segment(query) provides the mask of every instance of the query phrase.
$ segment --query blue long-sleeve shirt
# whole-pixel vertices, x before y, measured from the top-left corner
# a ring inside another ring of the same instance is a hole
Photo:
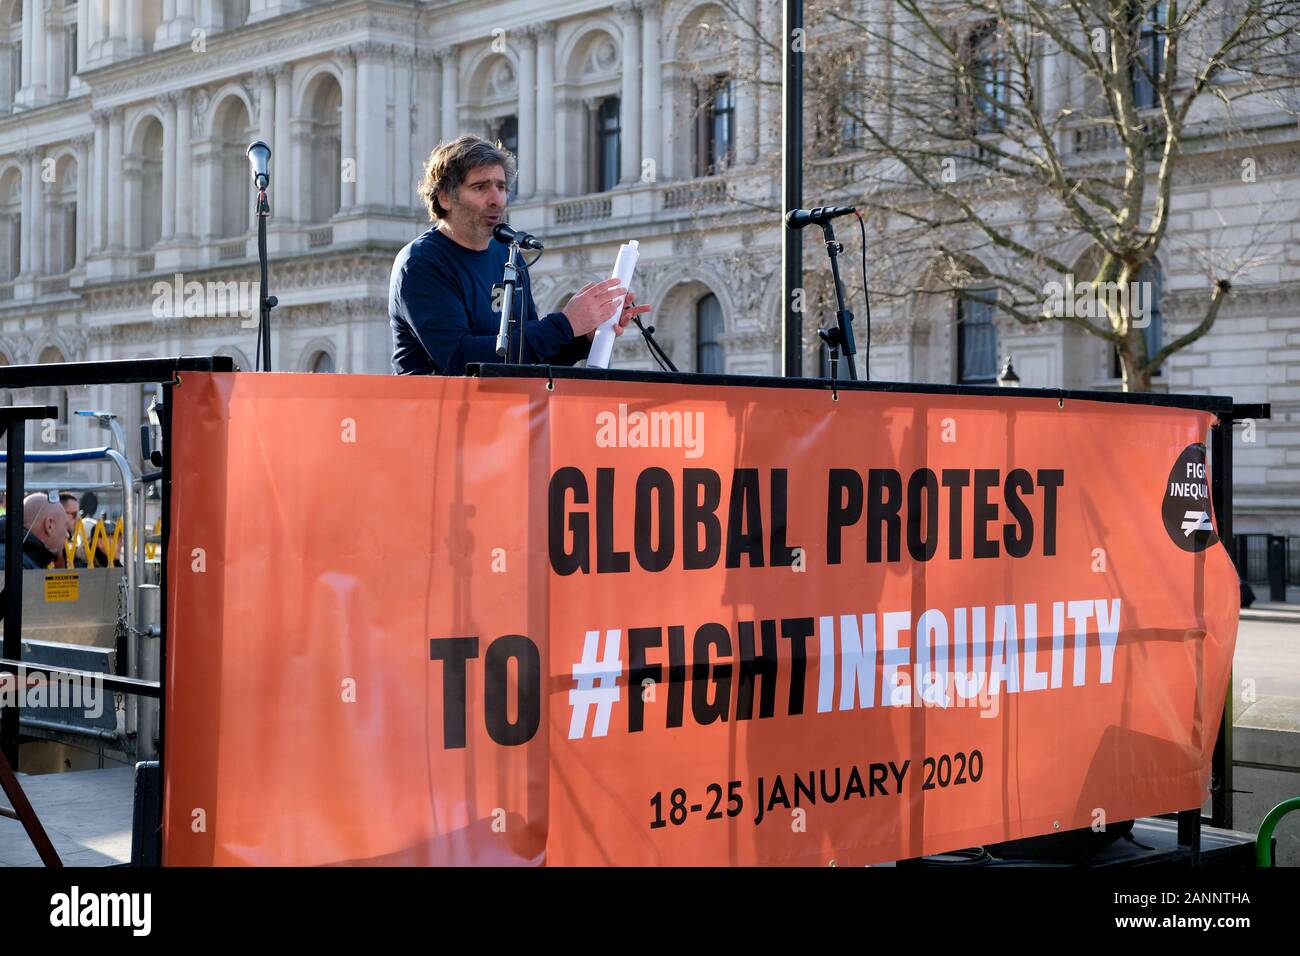
[[[394,346],[392,363],[395,374],[427,374],[464,375],[466,364],[500,362],[495,349],[500,314],[493,306],[493,286],[501,281],[509,251],[506,245],[493,241],[485,251],[474,251],[460,245],[433,227],[404,247],[396,257],[390,279],[389,314]],[[520,285],[514,296],[515,316],[525,309],[525,362],[570,365],[587,356],[591,344],[585,336],[575,338],[567,318],[560,312],[538,317],[527,273],[520,256]]]

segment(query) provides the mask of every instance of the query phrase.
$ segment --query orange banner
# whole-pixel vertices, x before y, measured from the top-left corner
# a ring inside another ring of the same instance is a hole
[[[1214,530],[1204,443],[1212,416],[1199,410],[1065,399],[809,389],[529,380],[186,373],[174,392],[163,853],[166,864],[869,864],[1202,806],[1229,676],[1240,604],[1236,573]]]

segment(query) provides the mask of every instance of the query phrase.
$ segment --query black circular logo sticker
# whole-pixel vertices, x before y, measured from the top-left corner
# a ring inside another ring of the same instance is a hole
[[[1178,547],[1189,552],[1200,552],[1218,542],[1211,519],[1212,510],[1209,492],[1209,475],[1206,460],[1206,447],[1202,442],[1188,446],[1179,456],[1167,480],[1162,505],[1162,516],[1167,533]]]

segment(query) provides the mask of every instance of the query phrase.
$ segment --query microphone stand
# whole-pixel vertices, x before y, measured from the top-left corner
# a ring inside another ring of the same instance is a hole
[[[258,221],[258,246],[260,273],[260,312],[259,321],[260,365],[264,371],[271,372],[270,323],[270,311],[279,303],[277,298],[266,294],[268,278],[267,221],[270,211],[265,184],[258,191],[255,211]]]
[[[516,324],[513,313],[514,295],[518,279],[517,258],[519,254],[519,244],[512,241],[509,245],[509,252],[503,275],[503,293],[498,334],[496,342],[496,353],[507,365],[511,362],[509,345],[511,338],[511,330]],[[522,323],[518,323],[519,338],[517,364],[523,364],[523,349],[524,339]]]
[[[829,329],[819,329],[818,334],[831,351],[830,371],[832,380],[836,377],[839,352],[843,353],[848,369],[850,381],[858,378],[854,358],[856,347],[852,327],[854,316],[847,308],[844,289],[839,271],[838,258],[844,246],[835,239],[832,223],[829,219],[822,224],[828,256],[830,260],[838,307],[836,314],[837,326]]]
[[[641,332],[650,351],[652,356],[664,371],[678,373],[678,369],[654,337],[655,327],[643,325],[639,316],[632,319]]]

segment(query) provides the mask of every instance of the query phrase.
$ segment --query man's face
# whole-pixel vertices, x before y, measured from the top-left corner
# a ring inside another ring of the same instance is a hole
[[[67,534],[70,539],[72,535],[78,519],[79,505],[76,499],[70,499],[62,502],[67,518]]]
[[[484,241],[490,238],[492,230],[503,217],[508,201],[508,184],[503,166],[498,165],[476,167],[471,170],[462,184],[452,194],[444,191],[439,194],[439,201],[448,211],[447,219],[455,231],[473,239]]]

